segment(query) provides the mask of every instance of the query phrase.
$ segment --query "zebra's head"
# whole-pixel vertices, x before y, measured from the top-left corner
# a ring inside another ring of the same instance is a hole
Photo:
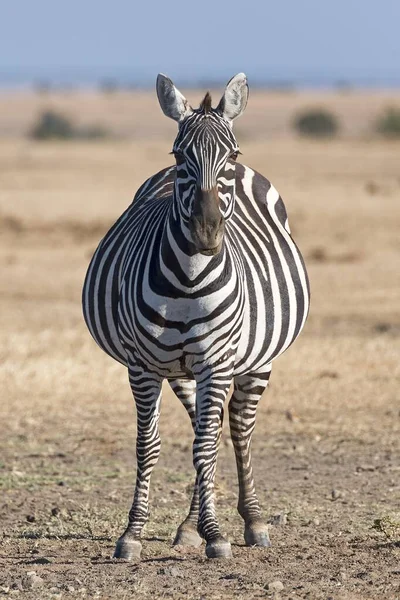
[[[211,108],[211,95],[207,93],[198,109],[193,109],[167,76],[160,74],[157,79],[157,92],[159,101],[164,114],[178,122],[179,130],[171,152],[175,155],[177,165],[176,194],[179,205],[179,213],[190,233],[197,250],[202,254],[209,255],[217,254],[221,250],[224,232],[225,222],[233,213],[235,196],[235,162],[239,152],[238,144],[232,131],[232,121],[242,114],[246,106],[248,97],[248,88],[246,76],[242,72],[230,80],[217,107]]]

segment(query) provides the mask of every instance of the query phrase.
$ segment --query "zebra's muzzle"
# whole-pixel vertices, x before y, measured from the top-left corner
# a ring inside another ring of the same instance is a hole
[[[210,190],[203,190],[199,187],[197,187],[193,204],[192,213],[189,220],[189,227],[194,244],[200,253],[208,256],[218,254],[222,247],[225,223],[219,207],[220,203],[217,187]]]

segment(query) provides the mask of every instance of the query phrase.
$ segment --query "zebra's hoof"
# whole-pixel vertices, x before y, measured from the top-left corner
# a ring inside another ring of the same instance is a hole
[[[262,523],[253,523],[245,525],[244,536],[245,542],[247,546],[253,546],[270,547],[271,544],[268,531],[268,527]]]
[[[231,544],[223,538],[221,537],[211,541],[206,544],[206,554],[207,558],[211,558],[215,559],[222,558],[232,558]]]
[[[139,540],[123,536],[118,539],[114,553],[113,558],[123,559],[131,561],[131,560],[140,559],[142,545]]]
[[[186,527],[179,527],[175,538],[172,546],[186,546],[198,548],[202,543],[202,539],[198,533],[193,529]]]

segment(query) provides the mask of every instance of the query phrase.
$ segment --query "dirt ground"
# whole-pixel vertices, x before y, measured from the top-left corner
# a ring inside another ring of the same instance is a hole
[[[183,409],[170,391],[166,388],[161,418],[162,454],[151,483],[151,518],[144,535],[142,560],[138,564],[111,560],[115,541],[124,527],[131,502],[135,470],[134,450],[135,414],[125,370],[100,351],[90,337],[81,317],[80,294],[86,267],[98,240],[129,202],[142,179],[169,163],[170,143],[162,141],[47,144],[36,144],[22,140],[0,141],[0,327],[1,333],[0,514],[2,531],[0,558],[0,597],[49,598],[166,598],[206,600],[222,598],[387,599],[400,599],[400,440],[399,363],[400,341],[399,299],[400,215],[399,145],[372,141],[315,143],[290,140],[242,142],[243,161],[268,176],[284,197],[294,235],[306,257],[312,288],[312,310],[302,337],[274,365],[270,388],[260,405],[254,443],[254,463],[257,487],[265,518],[270,520],[271,549],[254,549],[243,546],[242,523],[236,511],[237,485],[233,453],[226,422],[217,475],[217,505],[223,530],[233,543],[233,560],[207,561],[203,549],[179,552],[170,547],[176,527],[186,514],[193,476],[190,427]]]

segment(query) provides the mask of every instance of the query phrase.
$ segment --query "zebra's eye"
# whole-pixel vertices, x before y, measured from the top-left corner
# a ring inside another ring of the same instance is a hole
[[[236,151],[232,153],[229,158],[234,161],[236,161],[240,152],[238,151]]]
[[[183,153],[178,149],[173,149],[171,153],[172,154],[174,155],[176,159],[183,159]]]

